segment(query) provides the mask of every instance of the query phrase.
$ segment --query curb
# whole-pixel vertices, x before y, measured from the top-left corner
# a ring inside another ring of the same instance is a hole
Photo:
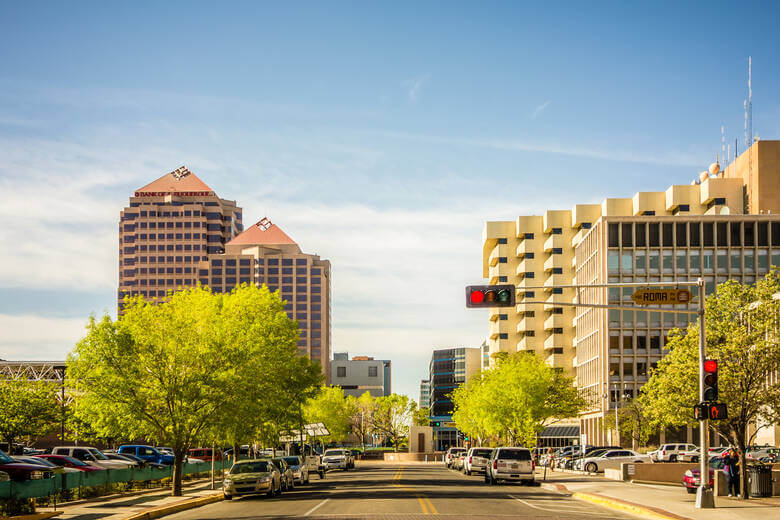
[[[223,494],[219,493],[191,500],[185,500],[164,506],[159,507],[125,517],[123,520],[150,520],[162,517],[171,514],[203,506],[212,503],[224,500]]]
[[[63,514],[63,511],[54,511],[52,512],[47,512],[24,515],[9,517],[15,520],[43,520],[57,516]]]
[[[596,494],[577,492],[572,493],[573,498],[586,501],[612,509],[630,513],[648,518],[664,520],[691,520],[687,517],[680,516],[657,508],[637,504],[606,496]]]

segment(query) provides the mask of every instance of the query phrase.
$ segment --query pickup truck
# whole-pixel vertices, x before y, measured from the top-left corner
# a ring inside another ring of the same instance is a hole
[[[148,462],[167,465],[172,465],[174,462],[174,456],[162,453],[152,446],[142,445],[124,445],[119,447],[116,453],[123,454],[128,454],[133,455]]]
[[[83,446],[60,446],[52,449],[52,454],[72,457],[82,462],[107,469],[125,469],[133,466],[134,464],[127,462],[116,461],[110,459],[97,449],[93,447]]]
[[[354,468],[355,462],[354,457],[349,449],[327,449],[323,455],[322,462],[325,470],[336,469],[341,469],[345,471]]]

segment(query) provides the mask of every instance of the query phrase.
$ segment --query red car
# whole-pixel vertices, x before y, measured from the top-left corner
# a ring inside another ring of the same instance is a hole
[[[53,471],[37,465],[18,462],[13,459],[0,450],[0,470],[8,475],[11,480],[18,481],[45,479],[52,478],[54,474]]]
[[[35,457],[44,459],[59,466],[68,467],[87,472],[100,471],[104,471],[104,468],[85,463],[69,456],[48,454],[43,454],[41,455],[35,455]]]
[[[685,471],[683,483],[689,493],[695,493],[700,484],[700,470],[699,467]],[[714,484],[714,471],[723,469],[724,465],[723,458],[720,456],[710,457],[709,464],[709,485],[711,488]],[[761,462],[748,459],[748,467],[753,466],[759,466],[763,464]]]

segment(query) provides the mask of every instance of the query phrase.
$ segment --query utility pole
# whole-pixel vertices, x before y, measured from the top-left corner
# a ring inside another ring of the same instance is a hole
[[[615,397],[616,395],[615,404],[615,423],[616,441],[616,445],[621,446],[620,440],[619,423],[619,417],[618,408],[620,403],[621,397],[620,391],[619,391],[617,382],[615,382],[614,387]]]
[[[714,508],[714,494],[709,485],[709,421],[706,414],[700,422],[700,485],[697,489],[696,500],[696,508]],[[705,375],[704,364],[706,357],[705,305],[705,287],[703,278],[698,278],[698,289],[699,345],[699,400],[702,404],[705,400],[705,385],[704,379]]]

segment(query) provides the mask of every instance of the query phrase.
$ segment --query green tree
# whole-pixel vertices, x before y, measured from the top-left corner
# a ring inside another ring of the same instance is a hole
[[[718,359],[719,401],[727,405],[729,419],[711,422],[711,427],[737,448],[744,461],[746,447],[752,443],[758,430],[749,428],[757,423],[773,424],[780,420],[780,383],[768,377],[780,367],[780,345],[778,339],[780,301],[772,297],[780,291],[780,273],[776,268],[754,285],[744,285],[732,280],[719,285],[715,294],[707,298],[705,316],[707,358]],[[692,408],[698,401],[698,351],[699,331],[698,324],[691,324],[686,331],[676,330],[670,334],[669,353],[658,364],[640,397],[653,423],[660,426],[674,426],[693,425]],[[742,469],[742,496],[747,499],[744,463]]]
[[[296,324],[288,318],[278,293],[270,293],[267,288],[244,285],[227,294],[215,294],[204,288],[193,288],[171,294],[166,303],[154,304],[139,298],[126,298],[124,314],[114,322],[107,315],[99,320],[90,318],[86,337],[78,343],[68,359],[68,385],[75,389],[75,414],[102,437],[142,438],[172,446],[175,455],[172,494],[181,495],[182,462],[187,451],[196,440],[219,437],[236,442],[245,439],[278,412],[279,402],[275,397],[282,390],[307,392],[315,370],[296,357],[298,333]]]
[[[375,406],[375,399],[371,396],[370,392],[366,391],[361,396],[356,398],[350,396],[348,399],[352,400],[355,405],[350,408],[355,411],[351,418],[352,432],[360,439],[362,448],[364,451],[366,438],[372,431],[373,417]]]
[[[0,437],[11,448],[13,443],[24,438],[33,438],[42,437],[54,429],[56,423],[60,416],[60,407],[56,398],[59,385],[53,382],[32,380],[22,377],[0,377]]]
[[[416,408],[416,403],[406,395],[394,394],[376,398],[373,419],[373,427],[376,432],[384,436],[386,440],[390,441],[393,445],[396,452],[408,434],[410,425],[412,421],[413,413]]]
[[[348,399],[340,387],[321,387],[318,394],[308,400],[304,407],[304,417],[308,423],[322,422],[331,434],[318,439],[325,443],[332,442],[342,442],[346,441],[353,427],[352,419],[355,414],[357,405],[355,399]]]
[[[415,407],[413,414],[413,426],[426,426],[430,425],[430,409],[426,407],[419,408]]]
[[[474,437],[495,436],[511,445],[519,442],[525,445],[533,445],[537,434],[552,422],[576,416],[586,403],[579,395],[573,384],[573,379],[560,371],[550,367],[533,354],[521,352],[499,357],[496,367],[477,376],[467,385],[453,392],[454,411],[453,418],[460,430]]]
[[[644,402],[640,399],[633,399],[629,398],[622,401],[621,407],[618,410],[618,418],[620,429],[620,438],[625,439],[630,438],[632,441],[632,448],[636,449],[640,446],[646,446],[650,436],[655,430],[648,415]],[[605,429],[615,429],[615,417],[613,413],[608,413],[604,419],[604,425]]]

